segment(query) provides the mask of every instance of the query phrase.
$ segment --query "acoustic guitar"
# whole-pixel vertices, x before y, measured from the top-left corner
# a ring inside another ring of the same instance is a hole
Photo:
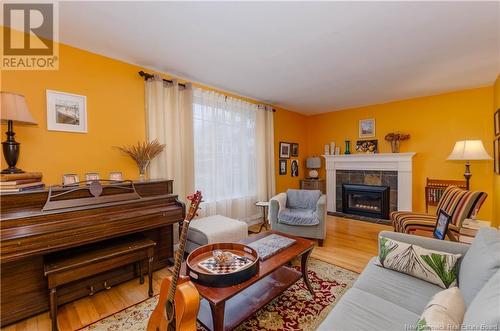
[[[147,328],[148,331],[169,331],[173,330],[186,331],[196,330],[196,323],[200,302],[199,294],[195,286],[189,281],[189,277],[184,276],[180,276],[180,271],[184,254],[189,224],[196,214],[198,208],[202,198],[201,192],[198,191],[187,198],[191,201],[189,211],[182,224],[179,246],[175,256],[175,262],[172,276],[163,279],[161,286],[159,299],[158,303],[149,320]]]

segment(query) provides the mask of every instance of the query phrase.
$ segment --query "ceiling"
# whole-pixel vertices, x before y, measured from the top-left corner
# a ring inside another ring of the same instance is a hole
[[[59,29],[61,42],[131,63],[165,72],[190,80],[306,114],[312,114],[492,84],[500,70],[500,23],[499,2],[487,2],[60,2]]]

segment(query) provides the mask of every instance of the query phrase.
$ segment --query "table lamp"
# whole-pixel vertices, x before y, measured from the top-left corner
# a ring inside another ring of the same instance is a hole
[[[316,179],[318,178],[318,171],[315,169],[320,169],[321,167],[321,161],[320,157],[308,157],[306,161],[306,168],[309,169],[314,169],[309,171],[309,178]]]
[[[486,151],[481,140],[464,140],[456,142],[452,152],[447,159],[450,160],[465,160],[465,171],[464,176],[466,180],[466,189],[469,190],[470,186],[469,182],[472,175],[470,171],[470,161],[477,160],[490,160],[491,158]]]
[[[8,139],[2,143],[4,157],[9,167],[1,171],[2,174],[23,173],[24,171],[16,167],[19,156],[20,147],[20,143],[14,140],[13,123],[25,125],[36,125],[37,123],[32,116],[28,109],[24,96],[15,93],[5,92],[1,92],[1,98],[0,119],[2,123],[7,122],[8,130],[6,133]]]

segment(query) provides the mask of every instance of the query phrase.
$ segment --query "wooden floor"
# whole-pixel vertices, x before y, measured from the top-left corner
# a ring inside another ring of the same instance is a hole
[[[377,235],[381,230],[392,229],[388,226],[342,218],[332,216],[328,216],[327,225],[327,236],[323,247],[315,247],[312,257],[353,271],[360,272],[371,258],[377,254]],[[91,297],[87,297],[59,307],[58,319],[59,331],[75,330],[147,299],[147,279],[142,286],[137,279],[122,284],[107,291],[100,292]],[[22,321],[2,329],[6,331],[23,330],[23,331],[50,330],[50,322],[49,313],[47,312]],[[164,268],[155,272],[153,276],[154,293],[158,293],[162,279],[168,275],[168,270]]]

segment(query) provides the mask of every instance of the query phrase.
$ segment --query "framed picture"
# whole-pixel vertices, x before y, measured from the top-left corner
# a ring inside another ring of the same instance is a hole
[[[291,144],[286,142],[280,142],[279,149],[279,158],[286,158],[286,159],[290,158],[291,150]]]
[[[83,133],[87,133],[87,119],[86,98],[85,96],[61,92],[49,90],[46,91],[47,103],[47,129],[53,131],[59,131]]]
[[[493,150],[494,157],[493,155],[494,161],[494,171],[495,173],[500,175],[500,137],[498,137],[498,138],[494,140],[493,146],[494,152]]]
[[[78,185],[79,180],[79,176],[76,174],[64,174],[62,180],[62,181],[63,186],[74,186]]]
[[[341,151],[340,147],[338,146],[335,147],[334,155],[340,155]]]
[[[122,172],[110,172],[109,176],[109,180],[116,181],[121,181],[123,180],[123,176]]]
[[[297,143],[292,143],[291,146],[291,156],[294,157],[298,157],[299,153],[299,144]]]
[[[442,210],[440,210],[438,216],[433,234],[435,238],[439,239],[440,240],[444,240],[446,235],[449,223],[452,217]]]
[[[293,159],[292,161],[291,159],[291,177],[298,177],[299,175],[299,163],[297,159]]]
[[[497,109],[497,110],[494,115],[494,135],[496,136],[500,135],[500,109]]]
[[[93,173],[86,173],[85,176],[85,180],[88,181],[92,182],[93,181],[98,181],[100,178],[99,173],[95,172],[91,172]]]
[[[287,160],[279,160],[279,175],[286,175],[287,173]]]
[[[362,119],[364,120],[359,120],[359,138],[368,138],[375,137],[375,119]]]
[[[355,148],[357,153],[367,153],[371,154],[379,152],[378,151],[378,140],[359,140],[356,142],[356,146]]]

